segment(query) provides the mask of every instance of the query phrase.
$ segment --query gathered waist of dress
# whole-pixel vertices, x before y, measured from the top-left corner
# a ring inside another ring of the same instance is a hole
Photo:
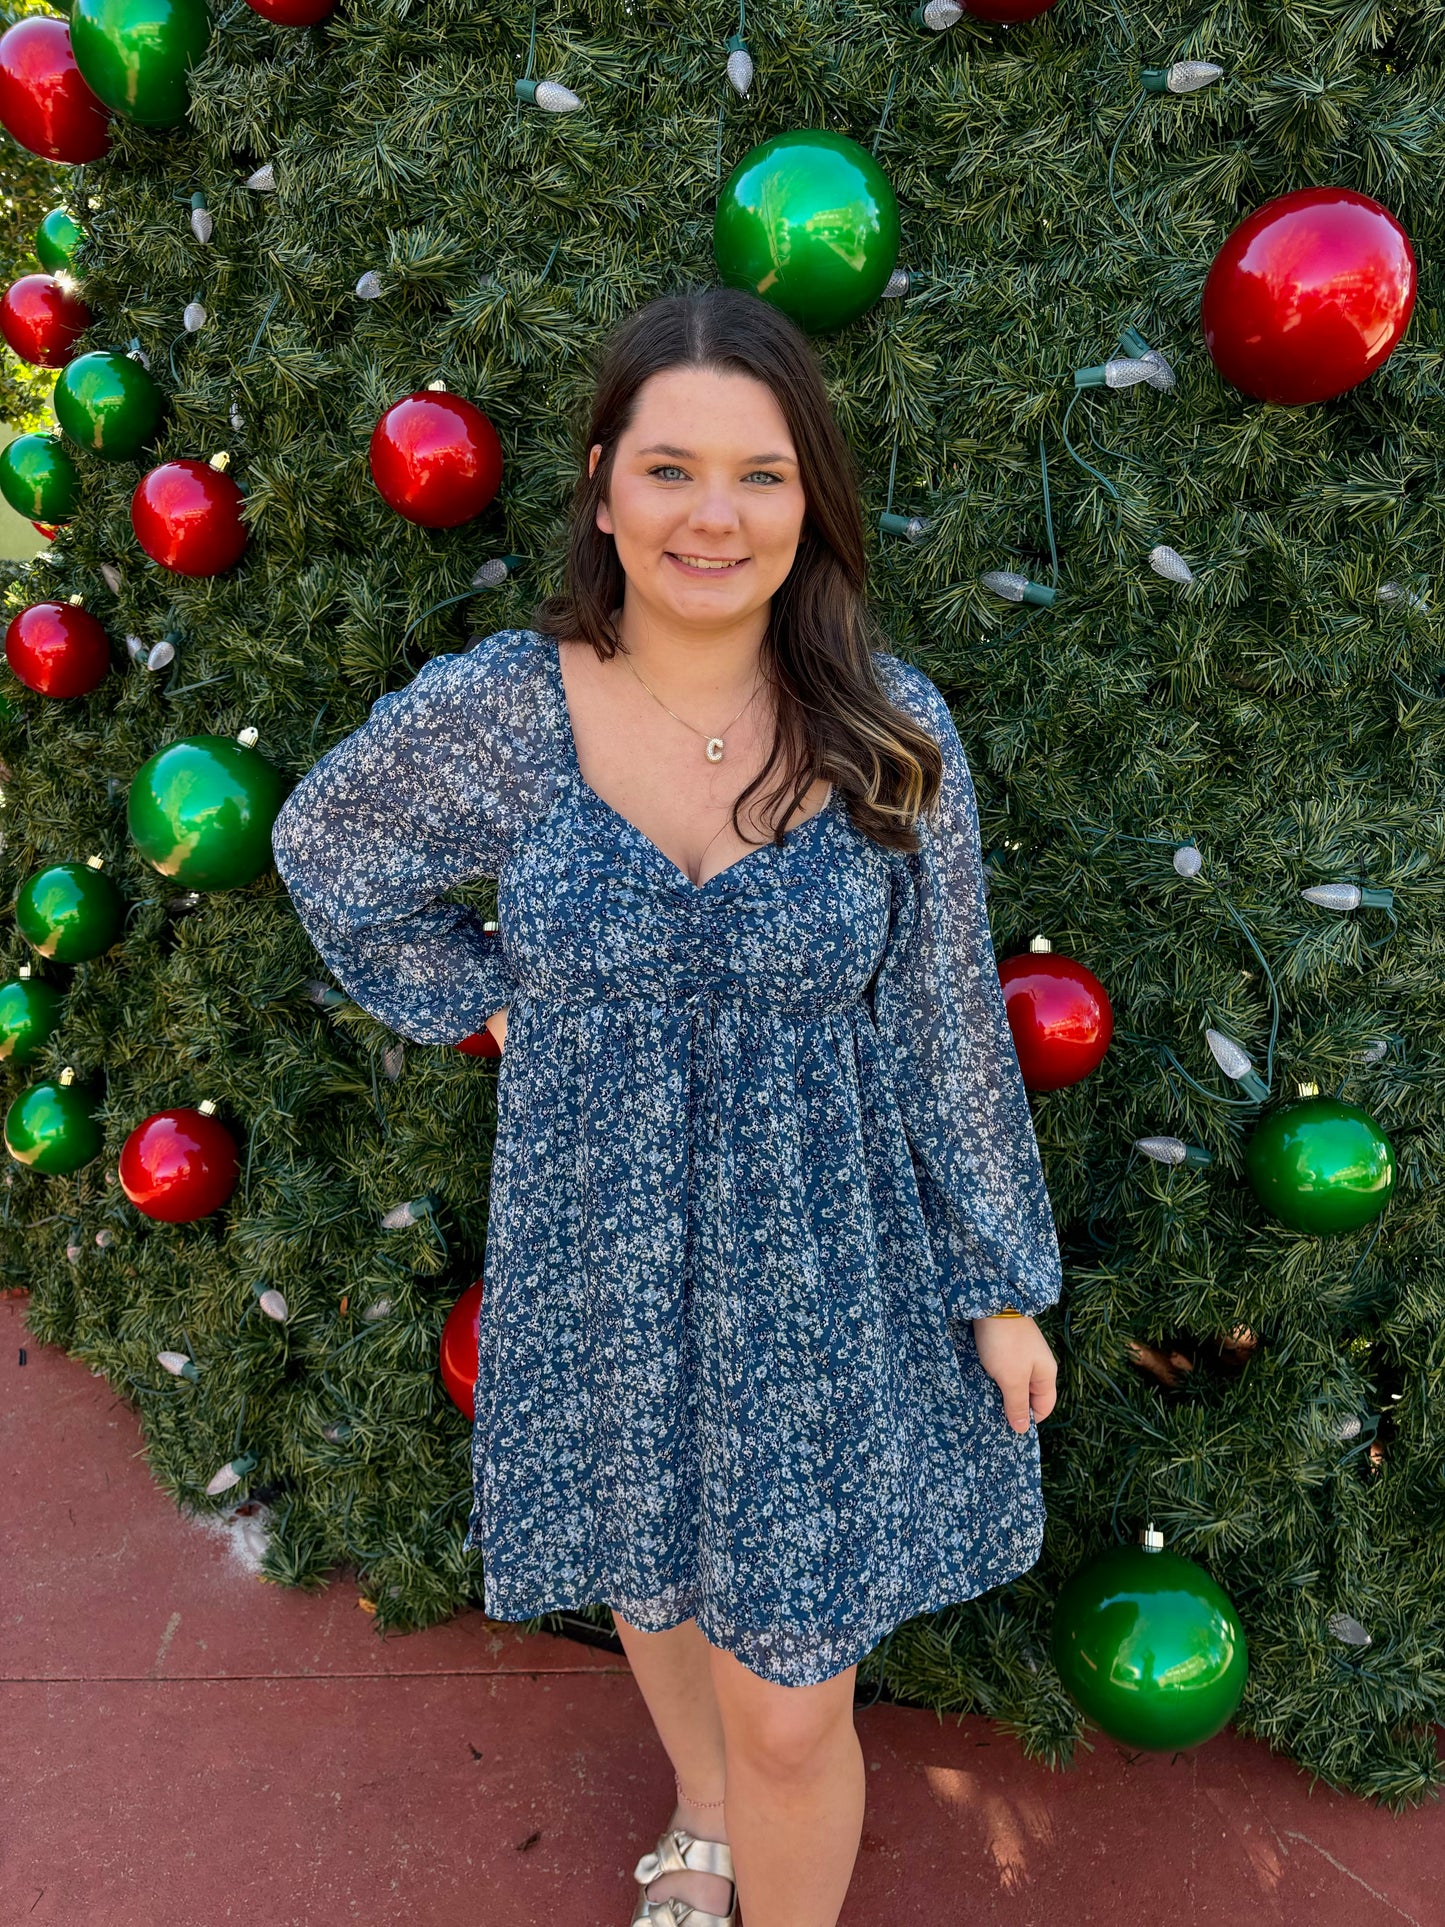
[[[730,978],[666,988],[617,990],[603,985],[576,985],[516,994],[514,1003],[526,1002],[540,1018],[552,1012],[579,1012],[611,1007],[681,1014],[691,1011],[716,1012],[724,1009],[809,1022],[858,1013],[872,1016],[862,993],[793,989],[782,995],[775,986],[761,986],[749,979]]]

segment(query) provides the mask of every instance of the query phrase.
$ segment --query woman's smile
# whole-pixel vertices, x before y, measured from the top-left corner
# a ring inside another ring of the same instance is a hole
[[[668,551],[666,555],[683,574],[694,577],[733,573],[750,558],[707,558]]]

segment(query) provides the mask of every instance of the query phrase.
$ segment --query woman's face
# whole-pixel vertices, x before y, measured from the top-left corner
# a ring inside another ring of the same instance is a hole
[[[596,526],[614,537],[629,596],[664,627],[686,631],[729,629],[762,612],[791,570],[804,521],[806,504],[795,451],[781,410],[767,385],[744,374],[678,367],[650,376],[639,390],[633,420],[617,445],[608,498],[597,507]],[[602,451],[599,443],[589,451],[589,474],[594,473]],[[731,565],[707,571],[695,564],[710,561]]]

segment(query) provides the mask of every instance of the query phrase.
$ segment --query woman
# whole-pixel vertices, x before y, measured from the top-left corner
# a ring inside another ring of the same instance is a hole
[[[276,821],[276,862],[314,945],[348,994],[403,1037],[445,1046],[487,1025],[505,1046],[500,1075],[473,1435],[474,1502],[465,1544],[483,1552],[485,1611],[511,1621],[605,1599],[673,1767],[679,1796],[656,1850],[638,1862],[635,1925],[732,1927],[740,1900],[750,1927],[832,1927],[848,1886],[861,1832],[865,1773],[852,1715],[855,1664],[897,1623],[1010,1580],[1037,1561],[1043,1530],[1037,1425],[1055,1403],[1055,1361],[1030,1315],[1059,1297],[1059,1250],[984,913],[976,798],[946,702],[924,674],[870,643],[859,489],[810,344],[795,324],[754,295],[718,288],[648,303],[607,344],[574,503],[564,587],[532,620],[432,661],[306,775]],[[439,894],[482,875],[498,878],[498,931]]]

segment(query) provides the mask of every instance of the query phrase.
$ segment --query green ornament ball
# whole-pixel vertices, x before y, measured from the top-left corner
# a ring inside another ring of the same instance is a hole
[[[1384,1211],[1394,1190],[1396,1164],[1391,1141],[1365,1109],[1324,1095],[1271,1111],[1258,1122],[1245,1150],[1247,1178],[1263,1207],[1288,1227],[1321,1236],[1350,1232],[1372,1221]]]
[[[83,231],[64,208],[55,208],[45,215],[36,230],[35,251],[43,269],[52,274],[64,272],[73,276],[77,273],[76,256],[84,237]]]
[[[285,795],[284,777],[262,754],[227,737],[200,734],[167,744],[143,764],[131,783],[128,806],[128,831],[143,857],[163,875],[196,890],[241,888],[262,874],[272,862],[271,831]]]
[[[164,393],[145,367],[129,356],[115,351],[92,351],[77,356],[59,372],[52,395],[54,410],[64,432],[80,445],[110,461],[134,458],[154,435],[164,409]]]
[[[0,1060],[22,1065],[38,1054],[60,1024],[65,997],[59,989],[38,979],[19,979],[0,985]]]
[[[714,253],[723,283],[751,291],[780,308],[809,333],[829,332],[846,325],[871,307],[887,285],[896,264],[901,235],[898,205],[886,174],[868,151],[846,136],[822,130],[797,130],[780,134],[752,148],[733,168],[719,195],[714,222]]]
[[[1204,1567],[1168,1550],[1134,1545],[1113,1547],[1075,1573],[1059,1591],[1051,1635],[1052,1654],[1066,1689],[1086,1716],[1110,1736],[1130,1746],[1165,1752],[1197,1745],[1217,1734],[1234,1714],[1244,1690],[1248,1666],[1245,1636],[1232,1602]]]
[[[189,104],[188,71],[206,51],[210,36],[210,18],[203,0],[73,0],[70,15],[71,44],[81,76],[104,105],[144,125],[173,126],[185,119]]]
[[[72,1173],[98,1156],[103,1146],[103,1132],[96,1116],[99,1098],[80,1087],[49,1081],[29,1087],[12,1101],[5,1118],[4,1134],[7,1151],[19,1162],[49,1176]]]
[[[72,515],[79,501],[79,477],[74,462],[55,433],[27,433],[16,436],[0,452],[0,493],[14,510],[28,519],[53,525],[63,523]]]
[[[118,940],[124,926],[125,906],[117,886],[102,872],[82,863],[61,863],[38,872],[23,885],[16,899],[15,918],[22,937],[42,955],[66,964],[87,961],[104,953]]]

